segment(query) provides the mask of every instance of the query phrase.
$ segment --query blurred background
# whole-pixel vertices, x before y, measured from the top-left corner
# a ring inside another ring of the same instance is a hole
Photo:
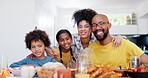
[[[78,27],[74,26],[74,21],[72,20],[72,16],[75,11],[81,9],[90,8],[98,12],[99,13],[106,14],[109,18],[110,22],[112,23],[111,34],[114,35],[118,35],[118,34],[127,36],[128,39],[132,41],[136,44],[143,50],[147,53],[148,47],[148,41],[147,43],[148,37],[148,9],[147,11],[148,5],[148,0],[97,0],[0,0],[0,55],[7,55],[8,57],[8,62],[9,64],[15,61],[21,60],[31,53],[25,46],[24,40],[26,33],[33,30],[37,27],[39,29],[45,30],[48,34],[50,38],[52,44],[51,47],[56,46],[57,46],[56,40],[55,39],[55,35],[59,29],[65,28],[66,29],[70,30],[71,33],[77,33],[77,28]]]

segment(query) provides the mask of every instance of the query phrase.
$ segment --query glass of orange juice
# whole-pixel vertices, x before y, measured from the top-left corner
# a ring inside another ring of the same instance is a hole
[[[88,74],[82,73],[78,73],[80,74],[75,74],[75,78],[90,78],[90,75]]]

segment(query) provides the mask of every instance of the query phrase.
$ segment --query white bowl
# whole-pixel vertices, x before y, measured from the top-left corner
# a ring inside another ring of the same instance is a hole
[[[11,70],[11,73],[15,76],[21,77],[21,70]]]

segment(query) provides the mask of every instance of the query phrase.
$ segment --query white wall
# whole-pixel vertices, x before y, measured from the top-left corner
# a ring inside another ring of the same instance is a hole
[[[71,20],[72,16],[75,11],[81,9],[85,9],[83,8],[74,8],[68,9],[62,8],[58,8],[57,11],[57,13],[55,21],[55,27],[56,25],[55,32],[56,32],[60,29],[65,28],[69,30],[70,30],[71,33],[77,33],[77,27],[73,28],[73,26],[74,22],[72,21]],[[105,8],[90,8],[101,14],[104,14],[108,16],[111,15],[115,15],[119,14],[117,15],[122,14],[120,15],[124,14],[127,15],[125,14],[129,15],[127,14],[132,14],[132,12],[135,12],[135,9],[128,9],[122,8],[124,9],[119,9],[115,8],[117,9]],[[126,33],[131,34],[137,34],[138,30],[137,29],[137,25],[133,25],[135,26],[112,26],[111,30],[111,34],[115,35],[118,34],[128,34]],[[69,18],[66,17],[71,17]]]
[[[138,34],[148,34],[148,25],[147,27],[148,23],[148,12],[147,7],[148,9],[148,0],[147,0],[141,4],[137,9],[138,21],[139,28],[138,29]]]
[[[51,1],[53,0],[36,0],[36,24],[38,27],[38,29],[41,29],[46,31],[49,36],[51,42],[51,46],[54,46],[55,42],[55,38],[54,35],[55,37],[55,32],[54,27],[55,29],[54,21],[56,13],[56,8],[53,2]]]
[[[61,29],[65,29],[69,30],[72,34],[75,33],[77,33],[77,26],[73,27],[74,23],[74,21],[72,21],[72,16],[74,12],[75,11],[78,9],[72,9],[74,8],[70,9],[57,8],[57,15],[55,17],[55,30],[54,28],[55,32],[55,36],[57,32]],[[55,45],[57,45],[57,41],[55,39]]]
[[[29,54],[30,54],[30,51],[26,49],[24,41],[25,36],[29,31],[34,29],[35,25],[35,0],[0,0],[0,55],[2,55],[3,54],[8,56],[9,65],[11,62],[20,60],[25,57]]]

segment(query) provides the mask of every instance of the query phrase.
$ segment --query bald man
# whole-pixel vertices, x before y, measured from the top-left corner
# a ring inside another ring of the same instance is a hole
[[[111,36],[109,31],[111,28],[111,23],[109,21],[107,16],[102,14],[97,14],[99,15],[95,15],[92,20],[92,24],[91,27],[94,34],[97,40],[98,41],[96,41],[89,45],[89,48],[95,49],[94,50],[93,54],[92,52],[92,57],[91,57],[93,65],[94,64],[105,65],[109,65],[117,67],[119,67],[120,64],[123,68],[128,68],[129,66],[130,56],[139,56],[140,58],[141,63],[148,64],[148,56],[145,54],[144,53],[140,48],[130,41],[128,40],[123,39],[121,46],[120,46],[116,49],[112,48],[113,43],[112,40],[113,37]]]

